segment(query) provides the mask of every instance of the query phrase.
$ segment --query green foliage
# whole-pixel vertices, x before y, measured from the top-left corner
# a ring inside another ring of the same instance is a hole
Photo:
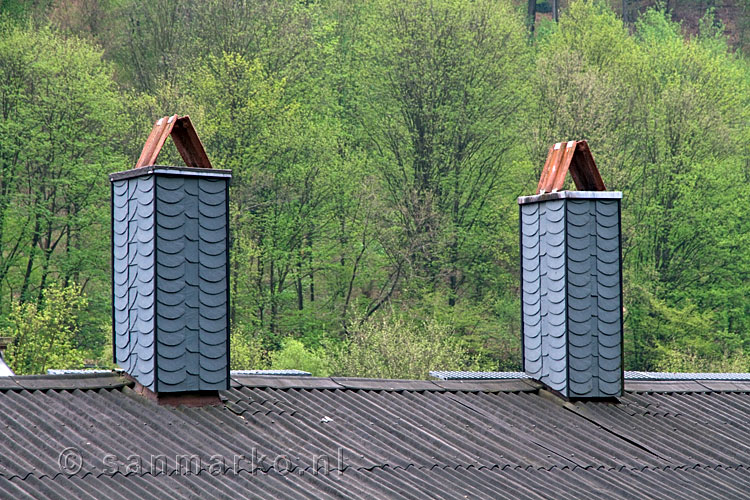
[[[44,373],[48,368],[63,369],[67,368],[76,369],[83,368],[83,352],[76,348],[75,340],[80,330],[81,315],[88,302],[78,286],[73,285],[63,288],[52,284],[43,292],[43,302],[41,306],[34,303],[14,303],[6,321],[6,325],[1,331],[0,335],[11,337],[14,339],[6,352],[8,364],[17,375]]]
[[[383,314],[366,322],[357,321],[349,327],[349,339],[339,345],[329,346],[330,368],[334,375],[377,378],[412,379],[429,379],[429,370],[476,370],[484,367],[479,357],[471,355],[465,342],[456,338],[450,328],[433,320],[425,322],[406,318],[392,312],[388,314]]]
[[[46,296],[74,282],[82,284],[88,297],[68,345],[100,365],[108,362],[110,296],[107,173],[127,168],[137,158],[153,119],[169,113],[190,114],[215,166],[234,170],[230,196],[232,368],[300,368],[319,374],[424,377],[429,369],[478,366],[511,371],[520,368],[517,196],[533,192],[550,143],[571,139],[587,139],[608,187],[623,191],[623,249],[625,280],[626,365],[635,369],[743,369],[750,352],[750,149],[750,64],[732,49],[712,9],[692,36],[663,9],[649,8],[627,27],[604,2],[574,0],[561,13],[560,22],[540,21],[531,40],[518,10],[507,0],[331,0],[326,2],[135,0],[65,0],[57,2],[0,2],[0,186],[0,325],[20,323],[22,310],[47,315]],[[159,162],[181,162],[173,146],[166,145]],[[745,17],[733,23],[741,47],[748,23]]]
[[[750,369],[750,357],[742,350],[729,351],[724,353],[719,357],[707,357],[702,350],[703,345],[687,346],[682,345],[678,347],[668,346],[659,346],[659,357],[654,366],[656,371],[677,372],[741,373],[747,373]]]
[[[123,105],[108,64],[102,61],[102,52],[88,43],[75,37],[64,38],[50,29],[0,22],[0,211],[0,276],[4,289],[0,297],[9,297],[42,310],[45,290],[52,284],[81,283],[95,298],[89,302],[87,321],[81,326],[86,348],[97,349],[106,341],[100,327],[109,316],[109,239],[100,237],[108,231],[109,223],[107,172],[121,169],[124,165],[118,142],[121,125],[117,117]],[[9,314],[10,300],[0,310]]]
[[[362,118],[367,125],[383,191],[390,207],[383,215],[389,230],[386,251],[393,255],[412,287],[421,287],[424,281],[439,287],[452,306],[465,294],[473,294],[476,284],[487,276],[486,267],[493,259],[493,248],[483,243],[498,233],[502,222],[496,210],[505,207],[502,198],[517,191],[507,187],[515,176],[519,117],[523,117],[529,61],[523,22],[509,4],[486,1],[434,1],[413,0],[402,2],[379,2],[373,9],[372,25],[361,49],[366,66],[360,70],[367,100],[362,102]],[[480,294],[490,287],[479,286]]]
[[[293,369],[303,370],[309,372],[314,376],[326,376],[330,375],[330,369],[325,355],[322,349],[308,349],[301,341],[287,337],[282,343],[281,349],[271,354],[271,363],[270,368],[278,370]]]
[[[230,369],[235,370],[267,369],[269,364],[268,353],[258,336],[254,335],[244,328],[235,326],[232,330],[230,336]]]
[[[561,20],[559,30],[547,36],[540,46],[538,81],[547,115],[537,126],[546,143],[570,137],[587,137],[607,184],[623,191],[623,249],[626,285],[627,366],[640,369],[661,367],[665,348],[687,353],[689,346],[709,360],[743,348],[749,338],[743,299],[749,269],[743,252],[738,252],[748,235],[746,178],[747,150],[745,141],[749,107],[747,69],[707,26],[701,36],[686,40],[679,27],[662,11],[650,9],[636,22],[634,36],[601,3],[573,2]],[[716,351],[717,338],[732,339],[736,346]]]

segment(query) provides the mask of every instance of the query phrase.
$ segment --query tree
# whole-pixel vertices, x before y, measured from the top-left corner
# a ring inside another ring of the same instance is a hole
[[[78,283],[95,297],[87,306],[88,311],[75,334],[75,346],[91,358],[98,358],[107,341],[107,332],[100,327],[109,319],[109,240],[100,236],[106,234],[109,222],[107,173],[124,169],[119,114],[123,100],[116,90],[110,66],[102,61],[102,52],[76,37],[64,38],[48,28],[35,28],[3,21],[0,26],[0,187],[0,296],[6,297],[4,313],[14,301],[28,308],[28,314],[45,314],[46,288]],[[68,357],[49,358],[64,361]]]
[[[726,332],[746,338],[745,308],[736,295],[747,283],[746,253],[739,250],[746,238],[747,194],[743,188],[748,175],[741,166],[747,162],[744,125],[748,119],[747,91],[746,67],[727,51],[726,44],[713,31],[686,41],[677,26],[662,11],[648,10],[636,24],[636,36],[631,36],[611,10],[599,4],[574,1],[560,21],[559,29],[541,42],[537,77],[540,117],[537,134],[547,143],[567,139],[588,138],[608,187],[623,191],[623,250],[626,284],[626,321],[628,364],[639,369],[654,368],[662,346],[671,339],[671,321],[678,315],[695,315],[680,325],[711,324],[717,337]],[[706,311],[724,311],[720,316]]]
[[[305,308],[303,280],[310,279],[312,271],[308,254],[312,250],[310,246],[324,228],[318,215],[326,199],[326,173],[320,171],[328,139],[324,134],[326,123],[313,123],[311,112],[294,99],[288,99],[286,80],[270,77],[259,60],[250,61],[238,54],[225,54],[221,57],[209,56],[195,69],[185,87],[200,116],[205,142],[217,165],[233,170],[231,221],[233,237],[233,316],[235,320],[250,321],[275,333],[284,317],[280,312],[291,296],[298,311]],[[238,309],[243,311],[242,318],[237,315]]]
[[[8,325],[2,331],[2,335],[14,338],[7,351],[7,359],[10,367],[16,374],[21,375],[45,373],[47,369],[83,368],[83,352],[77,348],[75,340],[80,330],[80,316],[86,307],[88,302],[77,285],[72,284],[64,288],[54,284],[46,288],[43,294],[43,304],[15,302],[8,317]]]
[[[330,347],[327,351],[329,369],[336,375],[377,378],[428,379],[430,370],[477,370],[484,367],[481,358],[471,354],[469,347],[464,341],[457,339],[450,327],[432,320],[422,322],[400,316],[392,310],[379,313],[369,322],[355,321],[349,326],[350,335],[344,343]]]
[[[409,278],[447,286],[447,301],[452,307],[458,301],[468,280],[481,279],[481,264],[493,259],[477,241],[497,234],[496,221],[492,214],[502,193],[515,192],[504,185],[513,177],[514,155],[518,141],[518,122],[523,113],[526,73],[529,67],[523,22],[509,3],[411,0],[406,2],[380,2],[373,9],[374,26],[365,52],[367,67],[363,69],[363,114],[380,168],[379,173],[390,207],[387,224],[399,229],[384,245],[391,256],[394,283],[409,271]],[[381,305],[381,300],[370,307],[369,315]]]
[[[111,68],[101,61],[101,52],[76,37],[64,39],[47,28],[36,29],[3,22],[0,39],[0,104],[2,111],[0,153],[0,278],[10,293],[22,302],[35,301],[40,307],[45,289],[54,278],[65,284],[78,280],[84,287],[92,277],[108,276],[106,262],[100,258],[107,253],[107,241],[99,236],[108,223],[106,173],[124,168],[119,142],[120,126],[117,117],[122,105],[111,77]]]
[[[319,357],[321,348],[351,345],[364,329],[378,327],[384,309],[415,318],[402,327],[425,333],[433,323],[461,340],[465,352],[487,354],[493,368],[517,370],[520,358],[516,195],[533,193],[549,145],[564,139],[588,139],[608,188],[624,191],[622,219],[625,281],[627,366],[640,369],[739,366],[750,351],[750,205],[746,186],[750,180],[749,62],[731,49],[712,13],[700,22],[700,33],[690,36],[661,9],[649,9],[628,27],[605,2],[573,1],[562,10],[558,23],[542,22],[531,39],[524,27],[524,14],[533,19],[534,0],[522,12],[505,0],[329,0],[325,2],[193,0],[64,0],[56,2],[2,2],[15,20],[0,21],[0,327],[20,301],[42,315],[47,288],[80,283],[90,298],[73,343],[95,359],[104,348],[110,304],[107,227],[109,195],[106,174],[132,166],[154,119],[169,113],[191,114],[215,167],[231,168],[231,295],[234,348],[244,368],[269,366],[274,358],[306,363]],[[160,161],[181,162],[172,144],[167,144]],[[412,355],[406,348],[389,358],[395,367]]]

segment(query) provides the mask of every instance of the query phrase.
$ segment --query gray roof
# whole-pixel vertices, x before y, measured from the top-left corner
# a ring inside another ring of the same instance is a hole
[[[688,373],[668,372],[654,372],[632,371],[626,371],[625,374],[626,379],[637,380],[727,380],[750,381],[750,373],[728,373],[692,372]]]
[[[115,374],[11,377],[0,378],[0,498],[465,498],[745,498],[750,485],[750,428],[750,382],[733,380],[625,380],[625,394],[616,402],[566,402],[529,379],[412,381],[288,376],[233,376],[230,390],[220,392],[222,405],[200,408],[159,406],[137,394],[127,380]],[[60,470],[63,451],[80,453],[82,469],[71,476]],[[174,465],[179,455],[195,456],[192,474]],[[151,467],[150,459],[164,455],[168,474]],[[228,469],[218,472],[209,468],[221,457]]]
[[[263,375],[286,376],[311,376],[311,373],[305,371],[293,369],[285,369],[283,370],[232,370],[230,374],[234,376],[251,375]]]
[[[112,370],[96,369],[47,369],[47,375],[82,375],[105,374],[112,374]]]
[[[429,376],[442,380],[470,380],[493,379],[520,379],[531,378],[523,372],[511,372],[477,371],[442,371],[438,370],[429,372]]]
[[[693,372],[688,373],[670,372],[625,371],[625,380],[723,380],[750,381],[750,373],[727,373]],[[428,372],[430,376],[441,380],[475,380],[482,379],[495,380],[500,379],[531,378],[523,372],[478,371],[446,371],[436,370]]]

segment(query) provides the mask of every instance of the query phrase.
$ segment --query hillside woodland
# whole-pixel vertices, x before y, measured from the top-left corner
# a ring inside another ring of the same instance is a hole
[[[111,367],[110,189],[107,174],[133,167],[154,120],[169,113],[189,114],[215,167],[231,169],[231,303],[232,368],[298,368],[321,374],[425,378],[429,369],[520,370],[518,196],[533,194],[550,144],[567,139],[587,139],[608,188],[622,191],[626,369],[685,371],[750,371],[750,66],[746,53],[747,6],[703,3],[646,5],[575,0],[560,6],[558,23],[540,1],[532,31],[526,5],[502,0],[151,0],[0,1],[0,336],[14,337],[6,356],[17,373],[38,373],[50,368]],[[160,155],[160,164],[182,163],[171,143]]]

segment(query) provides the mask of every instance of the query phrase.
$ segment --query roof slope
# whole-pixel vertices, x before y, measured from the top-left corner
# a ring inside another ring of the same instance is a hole
[[[63,498],[265,497],[270,498],[558,498],[606,497],[610,498],[683,497],[689,490],[691,498],[743,498],[750,485],[750,432],[746,424],[750,416],[750,382],[737,381],[628,381],[621,402],[565,402],[528,380],[462,381],[412,381],[293,377],[234,377],[231,390],[222,392],[223,406],[201,408],[161,407],[137,395],[124,379],[102,373],[95,376],[45,377],[15,377],[0,379],[0,498],[44,497]],[[59,453],[70,446],[81,452],[82,470],[71,477],[60,471]],[[189,474],[175,464],[177,455],[197,456],[200,464]],[[168,475],[149,466],[152,456],[165,455]],[[228,469],[219,475],[211,466],[223,458]]]

